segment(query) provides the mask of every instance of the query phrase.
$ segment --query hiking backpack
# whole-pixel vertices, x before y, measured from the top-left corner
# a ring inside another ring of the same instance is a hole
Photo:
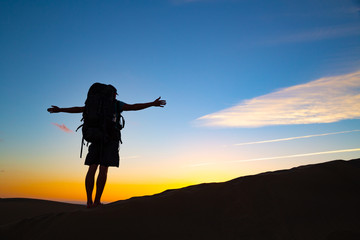
[[[110,141],[120,141],[121,144],[121,129],[124,127],[125,123],[124,119],[120,113],[120,107],[119,103],[116,99],[116,88],[111,85],[108,85],[100,83],[94,83],[89,89],[85,103],[85,108],[83,114],[83,124],[78,128],[82,127],[82,132],[83,136],[80,157],[81,159],[83,145],[85,140],[89,143],[97,143],[103,145]]]

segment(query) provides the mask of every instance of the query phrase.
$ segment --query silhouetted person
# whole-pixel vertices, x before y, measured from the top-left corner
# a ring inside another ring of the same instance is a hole
[[[89,147],[87,156],[84,164],[89,166],[88,171],[86,175],[85,182],[87,197],[87,208],[94,207],[101,205],[101,198],[106,182],[107,178],[108,166],[119,166],[119,140],[113,140],[115,141],[110,141],[103,144],[91,143]],[[166,105],[166,101],[159,98],[152,102],[145,103],[127,104],[123,102],[116,100],[116,88],[115,90],[114,99],[117,103],[119,114],[123,111],[136,111],[145,109],[151,107],[162,107]],[[51,106],[53,107],[47,109],[48,112],[53,113],[65,112],[66,113],[81,113],[85,111],[85,106],[79,107],[60,108],[56,106]],[[96,182],[96,192],[94,202],[92,199],[92,195],[94,187],[95,174],[98,168],[100,165],[98,176]]]

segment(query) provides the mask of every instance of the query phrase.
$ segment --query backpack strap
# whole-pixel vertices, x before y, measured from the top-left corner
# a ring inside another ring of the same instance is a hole
[[[120,114],[120,116],[122,123],[120,124],[119,135],[120,133],[119,140],[121,144],[123,143],[122,140],[121,135],[121,131],[124,127],[125,125],[125,121],[124,117]]]
[[[80,158],[82,158],[83,147],[84,143],[84,137],[82,137],[81,145]],[[84,124],[81,124],[76,130],[76,132],[82,127],[83,127]],[[83,120],[84,119],[80,120],[83,121]]]
[[[120,107],[120,103],[121,102],[117,101],[115,106],[116,108],[116,122],[117,120],[116,125],[118,126],[116,126],[119,130],[119,134],[120,134],[119,138],[119,142],[122,144],[123,143],[121,137],[121,131],[125,126],[125,120],[123,116],[121,114]]]
[[[84,137],[82,137],[81,145],[80,158],[82,158],[83,147],[84,143]]]

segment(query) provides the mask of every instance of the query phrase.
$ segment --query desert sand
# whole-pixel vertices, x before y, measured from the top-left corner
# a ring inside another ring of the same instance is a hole
[[[196,239],[277,240],[313,240],[338,240],[360,239],[360,159],[347,161],[339,160],[250,176],[241,177],[227,182],[202,184],[174,190],[169,190],[156,195],[133,198],[108,204],[98,208],[86,209],[85,206],[34,199],[0,199],[0,239],[150,239]]]

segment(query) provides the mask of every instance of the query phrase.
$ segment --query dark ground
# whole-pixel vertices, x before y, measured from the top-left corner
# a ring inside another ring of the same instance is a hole
[[[360,239],[360,159],[347,161],[338,160],[319,164],[303,166],[292,169],[265,173],[252,176],[241,177],[224,183],[213,183],[197,185],[175,190],[169,190],[159,194],[115,202],[99,208],[87,210],[84,206],[29,199],[0,199],[1,218],[0,223],[0,239],[84,239],[174,239],[259,240],[356,240]]]

